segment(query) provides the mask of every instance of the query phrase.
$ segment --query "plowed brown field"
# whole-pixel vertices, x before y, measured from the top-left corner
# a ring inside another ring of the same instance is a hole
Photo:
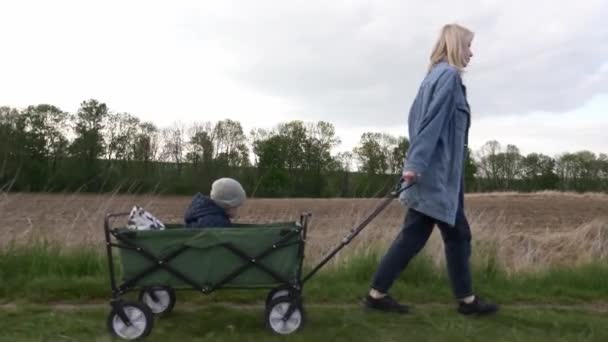
[[[572,263],[608,255],[608,194],[577,194],[545,192],[530,194],[504,193],[466,195],[465,205],[475,240],[481,243],[490,242],[509,269],[531,268],[538,264]],[[105,213],[129,211],[133,205],[141,205],[164,222],[180,222],[191,197],[146,195],[0,193],[0,247],[12,242],[27,243],[41,239],[67,246],[102,246],[103,233],[102,226]],[[296,220],[301,212],[308,211],[312,213],[307,258],[316,261],[323,253],[336,244],[347,231],[367,216],[378,203],[379,199],[250,199],[240,211],[238,221],[245,222],[267,222]],[[403,219],[405,210],[396,200],[378,217],[370,225],[347,249],[357,251],[386,246],[396,234]],[[435,234],[427,251],[441,263],[441,247],[439,235]]]

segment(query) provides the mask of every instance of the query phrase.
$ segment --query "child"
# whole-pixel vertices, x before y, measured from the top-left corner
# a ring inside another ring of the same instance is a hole
[[[206,197],[199,192],[194,197],[190,205],[185,213],[185,223],[186,227],[195,228],[218,227],[230,227],[231,223],[230,219],[236,216],[238,209],[246,199],[246,194],[240,183],[233,179],[229,178],[222,178],[215,181],[212,185],[210,197]]]

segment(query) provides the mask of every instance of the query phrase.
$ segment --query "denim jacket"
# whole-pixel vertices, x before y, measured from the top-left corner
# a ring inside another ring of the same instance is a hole
[[[408,125],[409,129],[410,145],[404,167],[404,171],[413,171],[416,175],[416,184],[403,192],[400,197],[401,202],[411,208],[454,227],[459,201],[459,193],[463,186],[465,156],[467,152],[468,134],[470,123],[470,111],[466,95],[466,89],[463,85],[459,70],[445,62],[440,62],[432,68],[423,81],[410,110]]]

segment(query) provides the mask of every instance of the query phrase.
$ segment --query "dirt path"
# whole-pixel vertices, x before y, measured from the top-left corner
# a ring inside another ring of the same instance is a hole
[[[8,303],[0,304],[0,311],[15,311],[22,308],[60,312],[101,310],[108,309],[109,303],[94,302],[84,303],[67,303],[55,302],[46,304],[34,303]],[[501,308],[521,310],[546,310],[569,311],[579,311],[593,313],[608,313],[608,302],[597,302],[595,303],[567,304],[533,303],[517,303],[501,305]],[[189,312],[201,310],[206,306],[221,307],[238,310],[262,310],[263,304],[243,304],[224,302],[214,302],[212,303],[200,303],[194,304],[186,303],[176,304],[176,310]],[[355,309],[361,306],[356,303],[305,303],[306,308],[331,309]],[[454,304],[438,303],[412,304],[413,310],[448,309],[453,308]]]

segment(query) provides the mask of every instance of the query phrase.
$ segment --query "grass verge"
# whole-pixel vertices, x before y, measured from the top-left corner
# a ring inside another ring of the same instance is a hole
[[[52,245],[41,244],[27,247],[9,247],[0,251],[0,302],[92,301],[110,299],[110,291],[106,256],[93,249],[76,249],[64,250]],[[491,260],[483,265],[474,265],[474,285],[477,292],[501,303],[523,302],[565,304],[584,302],[608,301],[608,263],[600,261],[574,267],[552,268],[541,272],[506,274]],[[377,254],[366,254],[352,258],[347,262],[323,270],[305,285],[305,296],[309,301],[323,303],[349,303],[358,300],[366,291],[379,259]],[[428,259],[418,256],[393,286],[392,292],[395,297],[411,303],[448,302],[452,300],[448,278],[444,269],[439,269]],[[266,290],[246,291],[221,291],[205,296],[189,292],[178,292],[178,299],[199,302],[227,301],[241,303],[261,302],[265,296]]]
[[[608,341],[608,331],[604,328],[608,320],[608,314],[569,310],[558,310],[507,308],[495,316],[479,319],[462,317],[445,308],[423,308],[405,316],[386,315],[347,308],[324,308],[314,307],[307,310],[308,318],[302,331],[288,337],[274,335],[263,327],[263,308],[228,308],[217,305],[212,305],[193,311],[182,311],[178,309],[169,316],[155,320],[153,330],[147,341],[187,341],[195,339],[199,341],[362,341],[563,341]],[[57,313],[41,307],[25,306],[10,310],[0,310],[0,341],[112,341],[105,327],[107,309],[84,309]]]

